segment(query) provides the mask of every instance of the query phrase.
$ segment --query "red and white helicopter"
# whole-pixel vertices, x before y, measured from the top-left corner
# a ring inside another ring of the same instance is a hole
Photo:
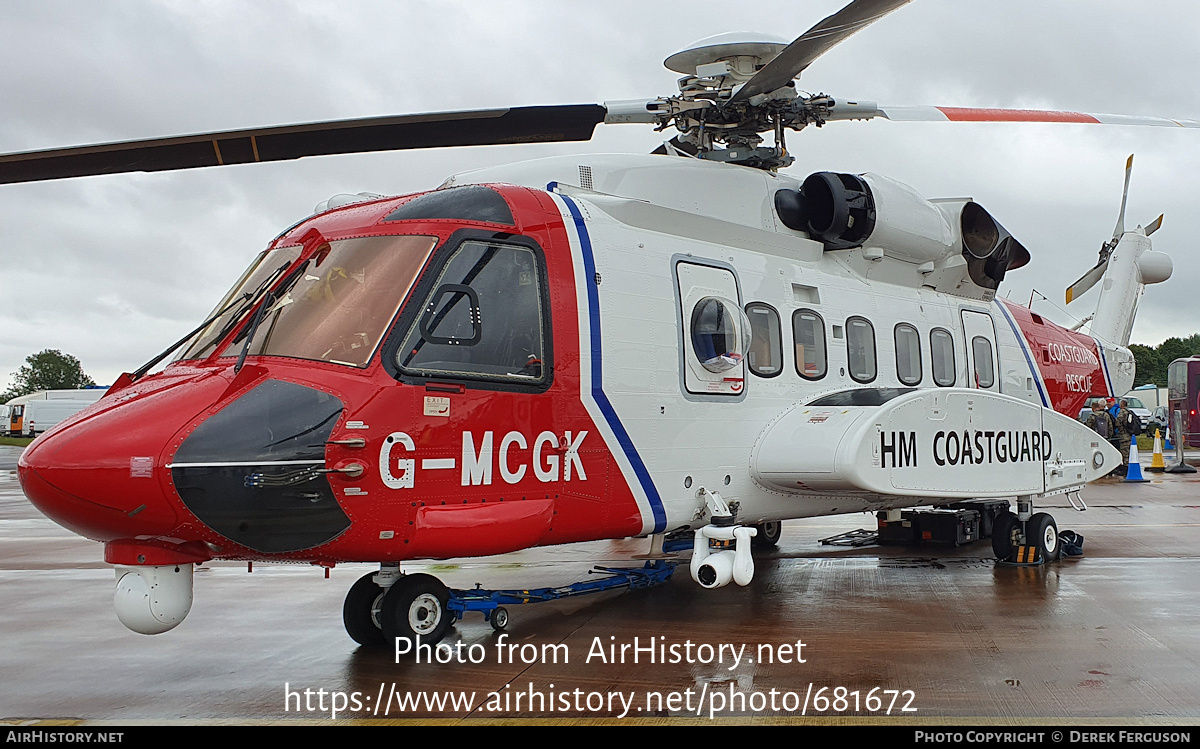
[[[786,131],[856,119],[1098,123],[1200,127],[1196,121],[1041,111],[884,106],[798,92],[792,81],[831,47],[908,0],[855,0],[792,42],[745,34],[712,36],[666,59],[681,76],[677,95],[616,102],[399,116],[214,133],[0,156],[0,183],[286,160],[315,155],[465,145],[588,140],[597,124],[637,123],[679,130],[656,154],[557,157],[454,175],[435,191],[399,197],[339,196],[274,240],[197,329],[144,368],[120,378],[101,402],[40,437],[20,458],[20,481],[33,504],[61,525],[105,544],[105,560],[117,566],[116,610],[125,626],[148,635],[170,630],[191,610],[193,564],[215,559],[381,564],[352,587],[344,609],[347,631],[363,645],[398,637],[442,638],[455,617],[446,585],[428,575],[401,575],[406,560],[498,554],[534,546],[623,537],[694,538],[691,575],[707,589],[753,579],[752,545],[775,544],[785,519],[952,503],[965,498],[1017,497],[1017,512],[999,517],[992,543],[1000,559],[1026,548],[1041,561],[1058,554],[1056,524],[1033,504],[1051,495],[1072,494],[1122,461],[1117,451],[1073,418],[1088,396],[1123,394],[1134,382],[1129,334],[1143,286],[1168,279],[1172,261],[1148,241],[1160,222],[1126,231],[1122,217],[1098,264],[1071,287],[1068,298],[1102,285],[1089,334],[1068,330],[996,295],[1007,272],[1029,262],[1028,251],[971,199],[927,200],[903,184],[875,174],[787,176]]]

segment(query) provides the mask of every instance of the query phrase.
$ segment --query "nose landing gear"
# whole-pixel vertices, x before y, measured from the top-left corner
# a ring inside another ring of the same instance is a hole
[[[412,574],[405,576],[391,586],[381,602],[380,621],[385,644],[393,641],[398,637],[415,642],[418,636],[423,643],[438,643],[450,628],[454,618],[447,607],[450,597],[450,591],[438,578],[425,574]]]
[[[395,638],[408,638],[409,642],[432,646],[444,638],[456,621],[469,612],[480,612],[496,631],[504,630],[509,622],[509,613],[505,606],[543,602],[619,589],[637,590],[663,584],[671,578],[675,564],[658,558],[639,568],[619,568],[595,567],[591,572],[599,574],[587,580],[553,588],[533,588],[510,590],[450,589],[435,577],[424,573],[401,575],[398,564],[384,565],[379,572],[365,575],[352,586],[345,599],[343,614],[346,630],[355,641],[364,646],[379,647],[395,643]]]

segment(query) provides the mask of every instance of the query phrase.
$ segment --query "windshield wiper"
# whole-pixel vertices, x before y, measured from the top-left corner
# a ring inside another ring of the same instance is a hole
[[[252,306],[255,300],[270,287],[270,286],[290,264],[290,262],[281,266],[256,289],[252,292],[248,292],[238,297],[212,315],[194,329],[130,375],[131,382],[135,382],[142,377],[151,369],[185,343],[189,341],[209,325],[239,304],[245,303],[245,310]],[[233,315],[231,320],[213,340],[220,340],[225,336],[240,317],[241,311]]]
[[[245,311],[251,309],[254,305],[287,268],[291,264],[290,261],[275,270],[269,277],[264,280],[254,292],[243,295],[243,298],[250,297],[243,309],[238,310],[235,314],[231,315],[229,320],[211,342],[218,342],[224,339],[242,319]]]
[[[244,336],[245,342],[234,369],[235,373],[239,372],[243,365],[251,343],[267,308],[275,303],[281,296],[286,294],[307,268],[311,262],[310,258],[297,267],[279,286],[279,288],[268,293],[259,306],[250,324],[234,341],[235,343]]]

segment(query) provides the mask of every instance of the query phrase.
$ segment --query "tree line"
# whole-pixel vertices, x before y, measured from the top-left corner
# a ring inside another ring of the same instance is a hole
[[[1129,348],[1135,357],[1136,363],[1136,385],[1152,383],[1160,387],[1167,387],[1167,368],[1173,360],[1200,354],[1200,332],[1187,338],[1172,337],[1167,339],[1154,348],[1138,344],[1131,344]]]
[[[8,390],[0,394],[0,404],[5,403],[14,398],[43,390],[70,389],[79,389],[96,385],[95,381],[85,373],[80,361],[75,357],[57,350],[47,350],[28,356],[25,364],[12,374],[13,384]]]

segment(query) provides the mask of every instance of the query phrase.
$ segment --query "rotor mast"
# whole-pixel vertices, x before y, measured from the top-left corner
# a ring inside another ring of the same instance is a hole
[[[910,1],[908,0],[855,0],[789,43],[782,39],[746,33],[726,33],[702,39],[664,60],[665,67],[681,74],[678,95],[645,102],[643,117],[621,120],[655,123],[659,130],[674,126],[681,133],[669,143],[673,150],[706,159],[776,170],[795,161],[787,152],[784,137],[785,128],[798,131],[811,124],[819,127],[831,119],[868,119],[878,112],[874,103],[838,102],[826,94],[802,95],[793,82],[812,62],[844,39]],[[774,146],[762,146],[765,132],[774,132]]]

